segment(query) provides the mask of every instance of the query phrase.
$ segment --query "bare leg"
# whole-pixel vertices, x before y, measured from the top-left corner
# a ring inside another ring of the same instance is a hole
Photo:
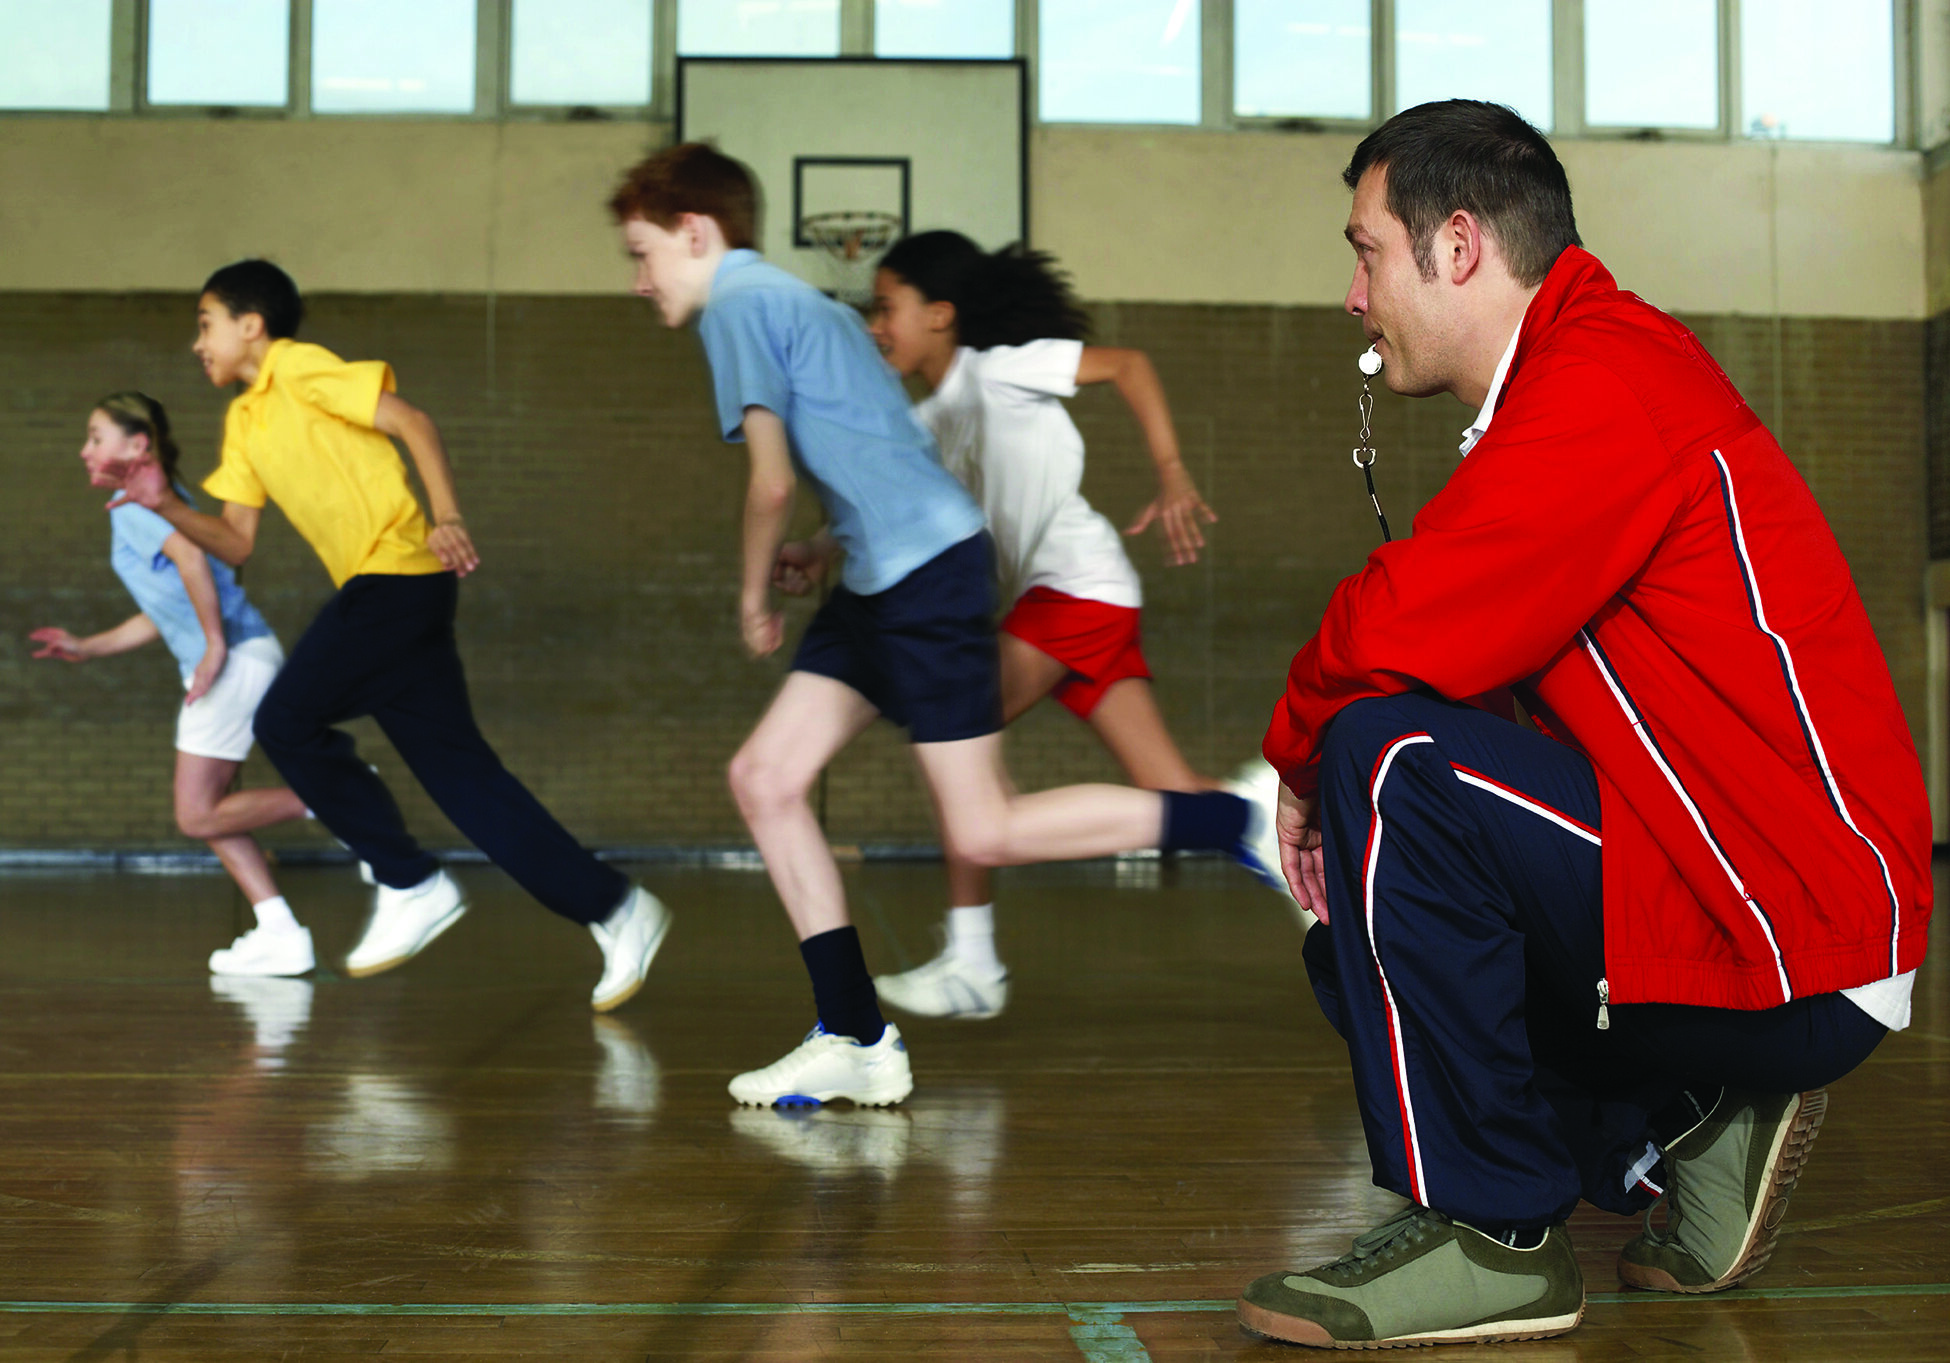
[[[1222,783],[1199,775],[1188,763],[1172,737],[1157,706],[1150,681],[1142,678],[1127,678],[1110,685],[1087,720],[1136,786],[1151,790],[1195,791],[1224,788]]]
[[[1160,845],[1164,802],[1157,793],[1110,785],[1079,785],[1027,795],[1013,795],[1003,763],[1001,734],[951,742],[915,744],[913,751],[932,792],[948,852],[987,867],[1087,858]]]
[[[849,925],[838,869],[807,798],[821,770],[877,717],[878,712],[860,693],[828,677],[794,671],[731,763],[728,774],[732,791],[800,940]]]
[[[174,785],[175,810],[179,829],[188,837],[204,839],[252,905],[278,897],[278,891],[265,854],[246,830],[303,816],[303,804],[287,789],[256,789],[228,796],[224,793],[242,763],[179,752]]]

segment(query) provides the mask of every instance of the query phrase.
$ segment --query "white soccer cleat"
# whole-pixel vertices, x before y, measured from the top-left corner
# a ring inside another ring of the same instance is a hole
[[[420,884],[406,890],[377,885],[373,914],[359,942],[346,957],[345,968],[350,977],[365,977],[397,967],[420,952],[464,915],[468,907],[459,886],[442,869]]]
[[[992,974],[964,964],[950,948],[923,965],[903,973],[874,977],[874,985],[881,1000],[913,1015],[929,1017],[952,1017],[972,1020],[992,1018],[1004,1011],[1009,991],[1009,975],[1005,969]]]
[[[670,926],[670,915],[658,898],[639,886],[633,886],[620,907],[605,921],[588,925],[590,931],[604,953],[604,971],[590,998],[596,1012],[609,1012],[638,992]]]
[[[1232,793],[1247,801],[1251,807],[1247,828],[1235,857],[1249,872],[1288,902],[1304,935],[1317,921],[1317,917],[1294,899],[1284,877],[1277,825],[1277,812],[1280,781],[1277,771],[1262,758],[1254,758],[1241,765],[1226,787]]]
[[[913,1084],[907,1051],[897,1027],[889,1022],[879,1040],[868,1046],[852,1038],[832,1035],[817,1024],[797,1048],[770,1066],[736,1076],[729,1084],[730,1095],[743,1105],[807,1106],[844,1098],[862,1106],[882,1106],[900,1102],[912,1092]]]
[[[312,970],[316,963],[311,933],[301,926],[270,928],[260,925],[235,939],[231,946],[213,951],[208,960],[209,969],[214,975],[229,976],[279,977],[302,975]]]

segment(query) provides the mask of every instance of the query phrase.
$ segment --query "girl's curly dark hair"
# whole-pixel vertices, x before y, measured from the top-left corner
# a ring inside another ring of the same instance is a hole
[[[955,308],[958,343],[980,350],[1044,339],[1086,340],[1090,330],[1090,319],[1072,291],[1068,277],[1049,254],[1013,245],[988,254],[961,233],[937,230],[911,235],[896,243],[878,263],[934,302],[950,302]]]

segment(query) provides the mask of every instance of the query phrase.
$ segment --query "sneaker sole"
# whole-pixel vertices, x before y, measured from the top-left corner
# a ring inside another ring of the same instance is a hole
[[[743,1106],[760,1108],[775,1107],[811,1107],[837,1101],[847,1101],[861,1107],[885,1107],[899,1104],[911,1094],[913,1086],[911,1078],[895,1092],[880,1090],[869,1090],[863,1095],[840,1091],[810,1094],[793,1092],[766,1097],[742,1097],[734,1093],[733,1098]]]
[[[212,975],[230,978],[294,978],[310,973],[316,969],[316,961],[312,960],[301,966],[277,969],[224,969],[212,963],[209,970]]]
[[[1450,1343],[1507,1342],[1548,1338],[1567,1333],[1580,1324],[1584,1311],[1584,1302],[1570,1315],[1530,1320],[1496,1322],[1450,1330],[1428,1332],[1379,1340],[1336,1340],[1318,1322],[1284,1315],[1256,1305],[1242,1298],[1237,1301],[1238,1320],[1243,1330],[1256,1336],[1279,1342],[1342,1350],[1372,1350],[1421,1347]]]
[[[620,990],[605,998],[592,998],[592,1009],[598,1013],[605,1013],[613,1010],[629,1000],[640,990],[647,979],[647,974],[669,930],[671,917],[666,912],[657,932],[644,954],[640,967],[633,980]]]
[[[463,901],[445,917],[435,924],[411,949],[397,956],[379,963],[357,966],[352,965],[349,958],[345,966],[346,974],[352,978],[366,978],[395,968],[414,958],[465,915],[468,905]]]
[[[1790,1197],[1827,1111],[1828,1097],[1825,1089],[1800,1094],[1795,1116],[1780,1127],[1772,1156],[1770,1173],[1742,1253],[1728,1273],[1708,1284],[1684,1285],[1663,1270],[1619,1259],[1619,1279],[1631,1287],[1672,1293],[1703,1294],[1732,1288],[1764,1267],[1774,1251]]]

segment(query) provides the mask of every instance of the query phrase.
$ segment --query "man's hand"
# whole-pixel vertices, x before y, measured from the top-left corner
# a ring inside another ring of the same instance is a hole
[[[105,467],[100,477],[90,479],[98,486],[118,489],[117,495],[107,503],[106,509],[112,510],[127,504],[139,505],[151,510],[158,510],[166,498],[173,494],[166,475],[157,461],[152,456],[144,456],[117,466]]]
[[[780,547],[771,578],[774,588],[793,596],[806,596],[826,577],[832,559],[817,539],[788,541]]]
[[[1330,922],[1323,866],[1322,839],[1318,826],[1318,801],[1314,798],[1301,799],[1282,784],[1278,793],[1276,824],[1281,853],[1281,868],[1290,891],[1301,907],[1310,911],[1323,923]]]
[[[429,532],[427,546],[445,566],[459,577],[465,577],[477,568],[480,561],[464,523],[459,516],[451,516],[433,527]]]
[[[201,699],[213,686],[221,673],[227,659],[227,647],[221,642],[206,642],[205,652],[192,674],[191,683],[185,694],[184,705],[189,706]]]
[[[31,656],[37,659],[52,658],[74,663],[88,660],[91,656],[81,640],[64,629],[56,627],[45,627],[34,631],[29,635],[29,639],[41,645]]]
[[[1123,533],[1135,537],[1156,522],[1167,542],[1169,560],[1175,567],[1194,563],[1205,542],[1200,525],[1217,521],[1217,516],[1203,500],[1191,479],[1181,466],[1165,477],[1158,497],[1143,508]]]
[[[756,603],[746,602],[741,609],[741,631],[744,644],[752,658],[757,659],[768,656],[779,648],[783,640],[784,623],[782,613],[772,609],[770,601]]]

